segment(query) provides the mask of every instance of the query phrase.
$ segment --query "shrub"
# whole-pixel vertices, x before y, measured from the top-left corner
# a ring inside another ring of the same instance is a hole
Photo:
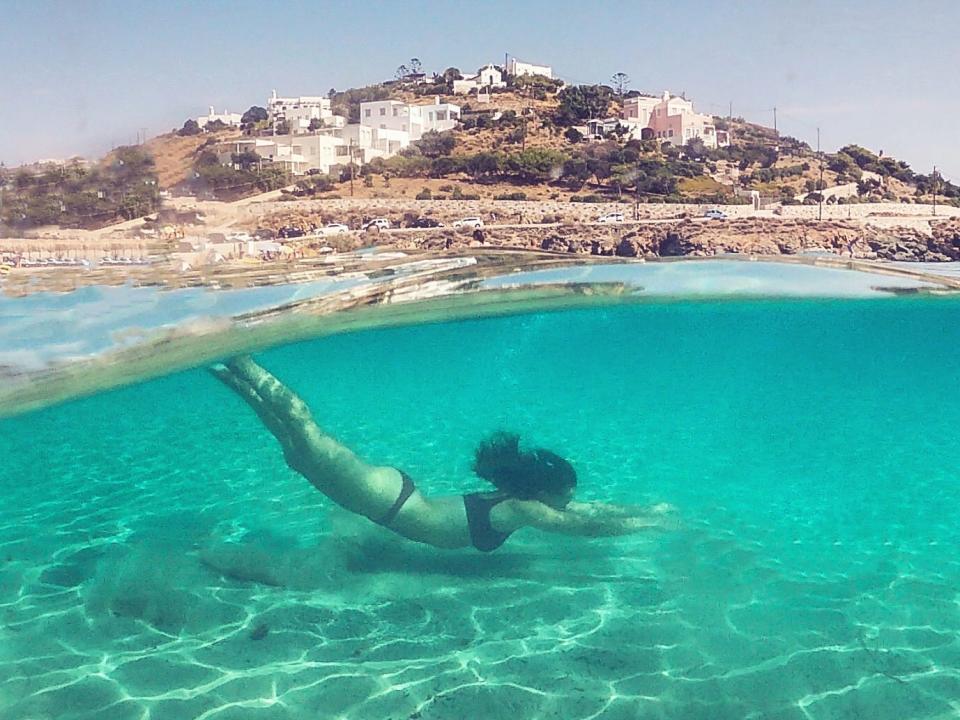
[[[433,199],[432,191],[428,188],[424,188],[416,195],[415,199],[420,200],[429,200]]]
[[[607,202],[607,198],[594,194],[588,194],[579,196],[575,195],[570,197],[570,202],[591,203],[600,203]]]
[[[196,121],[192,119],[187,119],[184,123],[182,127],[177,134],[180,136],[191,136],[200,134],[202,131],[200,127]]]
[[[517,201],[522,201],[527,200],[527,195],[523,192],[513,192],[496,195],[494,196],[494,200]]]

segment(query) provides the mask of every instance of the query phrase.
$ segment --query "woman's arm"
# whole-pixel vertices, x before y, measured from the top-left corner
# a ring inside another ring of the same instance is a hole
[[[590,502],[570,502],[565,510],[597,518],[614,518],[647,517],[659,515],[665,515],[676,512],[676,508],[668,503],[661,503],[653,506],[639,505],[625,505],[594,501]]]
[[[575,536],[600,537],[624,535],[650,530],[668,531],[676,528],[679,522],[668,511],[651,512],[649,507],[644,514],[620,515],[583,511],[581,505],[591,509],[592,503],[571,503],[565,511],[558,511],[538,501],[512,500],[510,504],[510,511],[516,527],[531,526],[545,531]]]

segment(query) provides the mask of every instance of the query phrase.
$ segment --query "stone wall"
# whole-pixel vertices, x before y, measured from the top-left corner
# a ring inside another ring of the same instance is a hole
[[[332,222],[343,222],[357,227],[363,220],[375,217],[387,217],[394,226],[399,226],[405,216],[427,216],[449,225],[456,219],[478,215],[488,224],[515,224],[553,222],[582,223],[593,222],[601,215],[613,212],[623,213],[626,219],[663,220],[701,217],[711,205],[653,203],[636,205],[637,217],[634,216],[635,206],[629,203],[578,203],[547,201],[439,200],[379,199],[328,199],[281,202],[277,201],[251,205],[250,230],[257,226],[276,228],[285,224],[311,224],[320,225]],[[823,205],[823,220],[857,220],[888,226],[903,223],[919,229],[928,220],[933,219],[932,206],[901,203],[866,203],[854,205]],[[785,206],[771,210],[754,211],[751,205],[728,205],[720,207],[731,220],[754,218],[817,220],[819,210],[817,206]],[[938,217],[960,217],[960,208],[949,206],[937,206]]]

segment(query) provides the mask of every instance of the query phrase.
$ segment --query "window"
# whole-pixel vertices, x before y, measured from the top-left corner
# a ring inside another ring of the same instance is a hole
[[[381,123],[379,127],[381,128],[379,129],[386,129],[386,125],[383,123]]]
[[[671,128],[668,132],[668,137],[672,137],[674,136],[674,132]]]
[[[406,123],[405,122],[402,126],[402,130],[405,132],[407,131],[408,127]]]
[[[397,117],[398,115],[398,108],[394,107],[392,113],[394,117]]]
[[[369,109],[365,109],[365,117],[371,117],[371,110]]]
[[[386,108],[381,107],[379,110],[380,117],[381,116],[385,116],[386,114]]]
[[[433,112],[429,112],[428,114],[429,116],[429,120],[432,121],[434,120],[434,114]]]

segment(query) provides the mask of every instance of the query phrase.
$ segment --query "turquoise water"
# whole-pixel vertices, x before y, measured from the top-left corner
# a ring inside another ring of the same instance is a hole
[[[581,499],[674,503],[684,527],[672,533],[585,541],[521,530],[498,552],[441,551],[412,544],[334,507],[284,465],[279,449],[247,408],[209,375],[195,370],[0,422],[0,714],[2,718],[565,718],[946,718],[960,715],[960,522],[960,438],[960,303],[950,299],[675,302],[374,331],[279,347],[257,359],[306,398],[319,422],[371,461],[403,467],[427,494],[459,493],[481,487],[469,470],[472,447],[492,429],[510,429],[569,458],[579,473]]]

